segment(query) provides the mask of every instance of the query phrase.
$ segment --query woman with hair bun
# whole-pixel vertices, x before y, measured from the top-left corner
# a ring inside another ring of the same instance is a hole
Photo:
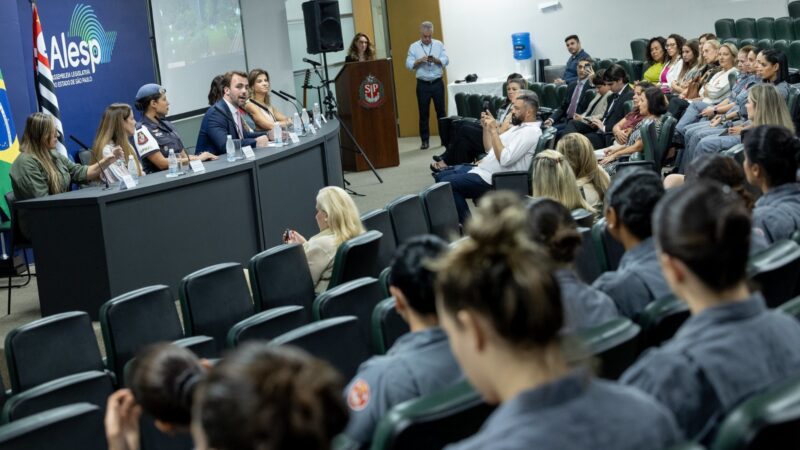
[[[604,293],[587,285],[578,277],[573,268],[576,255],[581,245],[582,238],[577,229],[577,225],[570,213],[562,204],[550,199],[542,199],[531,205],[528,211],[528,229],[531,240],[543,247],[554,265],[554,275],[560,288],[565,317],[565,324],[562,332],[569,332],[600,325],[619,316],[618,311],[612,299]]]
[[[755,204],[753,215],[754,228],[762,231],[768,243],[790,238],[800,229],[800,185],[797,181],[798,163],[800,159],[800,140],[786,128],[775,126],[759,126],[750,132],[744,140],[744,167],[747,179],[751,184],[761,190],[763,194]]]
[[[658,348],[651,349],[623,374],[621,381],[653,395],[673,412],[687,438],[707,443],[727,413],[751,395],[800,372],[800,324],[793,318],[779,311],[767,309],[762,294],[749,292],[746,272],[751,225],[749,213],[738,196],[718,183],[698,182],[670,190],[656,208],[653,220],[661,267],[673,293],[688,304],[692,315],[680,328],[672,339]]]
[[[544,258],[527,236],[525,211],[519,200],[509,193],[490,193],[482,199],[476,213],[467,225],[470,239],[453,249],[436,263],[438,271],[436,281],[437,305],[442,325],[448,335],[453,352],[470,382],[487,402],[499,405],[475,436],[446,448],[459,450],[496,448],[511,449],[613,448],[618,450],[668,447],[680,437],[673,418],[662,406],[644,394],[592,376],[584,368],[571,369],[566,362],[559,337],[564,316],[558,283],[543,263]]]
[[[604,273],[593,282],[592,286],[609,295],[615,302],[621,314],[634,320],[650,302],[669,295],[670,291],[659,266],[652,234],[651,219],[653,209],[664,193],[661,176],[650,170],[633,169],[614,179],[607,193],[604,213],[608,231],[612,237],[623,245],[625,252],[616,270]]]
[[[347,410],[342,396],[343,382],[340,375],[328,364],[295,347],[271,346],[261,343],[246,343],[229,354],[216,365],[198,387],[194,402],[192,431],[197,450],[248,450],[285,449],[330,450],[332,439],[342,431],[347,423]]]
[[[155,427],[165,434],[188,433],[190,429],[192,404],[195,389],[200,380],[204,377],[206,368],[203,362],[190,350],[171,343],[161,343],[150,345],[137,352],[126,378],[130,388],[119,390],[110,396],[107,403],[105,423],[109,450],[138,450],[139,432],[138,418],[144,411],[155,419]]]

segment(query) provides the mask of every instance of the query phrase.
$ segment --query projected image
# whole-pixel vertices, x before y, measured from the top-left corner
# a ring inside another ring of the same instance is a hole
[[[238,0],[151,0],[151,7],[161,80],[171,103],[170,116],[196,110],[205,107],[205,99],[210,81],[216,74],[233,69],[244,70],[245,63],[240,4]]]

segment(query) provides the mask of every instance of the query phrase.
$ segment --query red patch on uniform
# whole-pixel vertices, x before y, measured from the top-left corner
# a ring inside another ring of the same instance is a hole
[[[141,146],[148,142],[148,137],[141,131],[140,130],[137,134],[137,144]]]
[[[370,398],[370,388],[367,382],[362,379],[357,379],[352,385],[348,393],[347,398],[348,406],[355,411],[361,411],[368,405]]]

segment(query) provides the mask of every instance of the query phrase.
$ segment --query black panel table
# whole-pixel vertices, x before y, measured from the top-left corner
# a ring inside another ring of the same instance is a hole
[[[300,143],[279,148],[255,149],[256,160],[244,160],[228,163],[223,155],[219,160],[204,162],[206,172],[170,178],[163,172],[142,177],[135,189],[121,191],[116,187],[106,190],[101,187],[93,187],[18,203],[18,208],[26,211],[30,219],[41,311],[43,316],[74,310],[86,311],[96,321],[101,304],[115,296],[140,287],[159,283],[171,286],[177,298],[177,287],[181,278],[195,270],[217,263],[233,261],[245,264],[257,252],[281,243],[281,232],[289,226],[308,237],[318,232],[315,218],[315,198],[318,190],[325,185],[343,186],[337,122],[331,121],[315,134],[301,138]]]

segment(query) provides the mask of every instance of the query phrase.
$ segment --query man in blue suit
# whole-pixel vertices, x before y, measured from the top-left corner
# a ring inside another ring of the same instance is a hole
[[[200,153],[206,151],[216,155],[222,155],[226,153],[226,144],[228,134],[234,139],[241,139],[242,147],[249,146],[254,147],[264,147],[268,145],[269,139],[266,132],[255,132],[249,131],[242,117],[244,113],[243,108],[248,99],[248,81],[245,73],[237,71],[230,71],[225,74],[223,80],[223,98],[217,102],[207,110],[202,121],[195,152]]]

